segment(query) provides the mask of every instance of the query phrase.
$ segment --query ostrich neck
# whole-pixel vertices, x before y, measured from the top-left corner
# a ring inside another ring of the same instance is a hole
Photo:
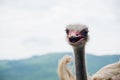
[[[76,48],[75,46],[74,50],[75,60],[76,74],[76,80],[87,80],[87,75],[85,61],[85,52],[84,47],[80,48]]]

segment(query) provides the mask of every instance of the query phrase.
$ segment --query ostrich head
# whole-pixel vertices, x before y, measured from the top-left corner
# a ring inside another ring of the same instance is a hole
[[[84,47],[85,44],[88,40],[88,29],[86,25],[78,24],[70,24],[72,25],[67,25],[66,29],[67,39],[68,43],[74,47]]]

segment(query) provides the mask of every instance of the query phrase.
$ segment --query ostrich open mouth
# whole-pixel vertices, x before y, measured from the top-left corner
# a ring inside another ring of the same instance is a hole
[[[70,37],[69,40],[71,43],[74,43],[82,40],[84,37]]]

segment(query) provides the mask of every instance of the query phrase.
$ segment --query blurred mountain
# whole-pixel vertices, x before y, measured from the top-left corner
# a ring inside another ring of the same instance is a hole
[[[65,55],[73,55],[70,53],[61,53],[55,54],[57,53],[54,53],[45,55],[38,56],[34,56],[30,58],[19,60],[1,60],[0,63],[0,80],[59,80],[57,74],[57,66],[59,59],[60,59]],[[92,75],[93,74],[97,71],[102,67],[108,64],[113,63],[118,61],[120,57],[120,55],[110,55],[102,56],[98,56],[87,54],[86,57],[87,61],[87,65],[88,73]],[[69,64],[72,65],[74,64]]]

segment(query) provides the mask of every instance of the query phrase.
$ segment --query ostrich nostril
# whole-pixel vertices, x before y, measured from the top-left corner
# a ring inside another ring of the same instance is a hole
[[[79,34],[76,34],[76,36],[79,36]]]

